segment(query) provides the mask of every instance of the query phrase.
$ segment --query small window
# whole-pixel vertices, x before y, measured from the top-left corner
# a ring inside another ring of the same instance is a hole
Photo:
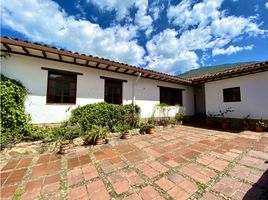
[[[61,74],[63,73],[55,72],[50,72],[49,70],[48,75],[48,79],[47,98],[47,103],[59,103],[74,104],[76,103],[76,99],[77,79],[77,75]]]
[[[160,87],[160,103],[164,103],[168,105],[174,105],[178,104],[181,105],[183,104],[182,99],[182,90],[180,89],[170,88],[164,87]]]
[[[122,104],[122,81],[113,80],[105,79],[105,102],[115,104]]]
[[[229,88],[223,89],[223,98],[224,102],[240,102],[241,100],[240,87],[236,87],[232,88]]]

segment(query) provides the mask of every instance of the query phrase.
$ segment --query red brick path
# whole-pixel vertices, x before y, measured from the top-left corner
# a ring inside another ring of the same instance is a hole
[[[206,199],[211,200],[230,199],[268,199],[267,189],[268,185],[268,133],[243,132],[239,133],[231,133],[184,126],[172,128],[159,131],[152,135],[144,135],[134,136],[128,140],[119,140],[107,145],[80,150],[63,156],[48,154],[9,161],[1,170],[1,199],[10,199],[14,198],[21,199],[105,199],[151,200],[166,199]]]

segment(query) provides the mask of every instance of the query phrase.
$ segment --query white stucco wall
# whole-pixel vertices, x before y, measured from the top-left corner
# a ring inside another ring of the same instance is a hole
[[[235,111],[228,114],[228,117],[237,118],[242,118],[250,113],[250,118],[254,119],[258,119],[262,118],[268,120],[268,71],[259,73],[248,75],[232,78],[211,82],[205,83],[206,105],[206,112],[212,112],[219,113],[219,108],[224,109],[230,107]],[[231,88],[233,87],[240,87],[241,97],[241,102],[223,102],[223,88]]]
[[[12,54],[12,56],[2,60],[2,73],[8,77],[19,80],[28,88],[29,94],[26,103],[26,111],[31,115],[33,123],[55,123],[60,122],[68,118],[72,109],[79,105],[83,105],[91,103],[104,101],[104,79],[100,79],[100,76],[104,76],[127,80],[127,82],[123,84],[123,103],[126,104],[132,103],[132,84],[136,79],[136,77],[122,74],[75,65],[31,57],[24,56],[22,55]],[[188,86],[180,85],[142,78],[140,78],[135,88],[136,104],[141,107],[141,117],[146,118],[151,116],[155,105],[159,103],[159,89],[158,85],[177,88],[185,89],[183,92],[183,104],[186,108],[186,115],[194,115],[194,89]],[[83,73],[83,75],[77,75],[77,100],[75,105],[46,104],[47,78],[48,73],[47,70],[42,70],[41,67],[78,72]],[[171,112],[172,115],[176,113]]]

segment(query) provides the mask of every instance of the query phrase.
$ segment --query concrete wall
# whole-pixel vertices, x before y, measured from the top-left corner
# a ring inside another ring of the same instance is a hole
[[[91,103],[104,101],[104,79],[100,79],[100,76],[104,76],[127,80],[127,82],[123,84],[123,103],[126,104],[132,103],[132,85],[135,81],[137,77],[101,70],[81,66],[42,59],[20,55],[12,54],[12,56],[2,60],[2,73],[8,77],[19,80],[28,88],[29,94],[26,103],[26,111],[31,115],[33,123],[58,123],[68,118],[72,109],[79,105],[83,105]],[[141,116],[144,118],[150,117],[154,112],[155,105],[159,103],[159,89],[158,85],[177,88],[185,89],[183,92],[183,104],[186,108],[186,115],[194,115],[194,90],[192,87],[142,78],[141,77],[135,87],[136,104],[141,107]],[[42,70],[41,67],[78,72],[83,73],[83,75],[78,75],[77,80],[77,98],[76,105],[46,104],[47,80],[48,73],[47,70]],[[176,109],[174,108],[169,115],[174,115]]]
[[[206,105],[206,112],[212,112],[219,113],[219,108],[224,109],[230,107],[235,111],[228,114],[228,117],[237,118],[242,118],[250,113],[250,118],[254,119],[258,119],[262,118],[264,119],[268,119],[268,71],[259,73],[232,78],[216,81],[205,83]],[[223,102],[223,88],[231,88],[233,87],[240,87],[241,97],[241,102]]]

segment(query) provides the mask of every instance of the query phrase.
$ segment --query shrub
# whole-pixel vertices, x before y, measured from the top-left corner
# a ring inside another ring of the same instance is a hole
[[[115,132],[120,129],[120,126],[124,125],[128,125],[132,128],[136,127],[139,121],[140,109],[138,106],[128,105],[118,105],[102,102],[100,103],[90,104],[83,106],[77,108],[73,110],[71,116],[68,121],[69,125],[74,125],[79,124],[84,132],[86,132],[91,129],[95,125],[104,127],[108,127],[109,131]]]
[[[1,106],[1,148],[5,147],[7,144],[16,143],[20,141],[25,137],[29,136],[31,132],[32,127],[30,123],[30,117],[25,111],[25,107],[24,103],[27,95],[27,89],[18,81],[8,78],[1,74],[1,86],[0,90]]]

